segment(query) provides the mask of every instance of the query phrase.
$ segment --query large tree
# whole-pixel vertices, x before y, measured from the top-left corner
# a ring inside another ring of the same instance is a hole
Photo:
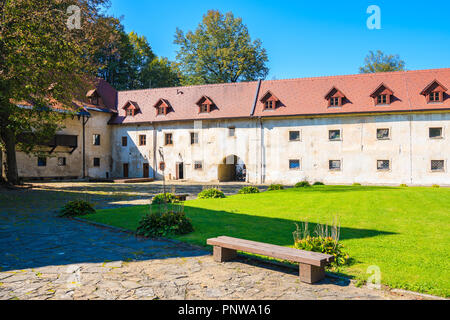
[[[375,53],[371,50],[365,59],[365,65],[362,67],[360,67],[360,73],[369,73],[386,72],[401,71],[405,70],[405,62],[400,59],[399,55],[387,55],[379,50]]]
[[[210,10],[203,18],[195,32],[190,31],[185,35],[183,31],[177,28],[175,39],[174,43],[180,46],[177,56],[177,63],[183,75],[182,84],[199,84],[224,83],[264,79],[268,73],[267,63],[268,59],[266,51],[259,40],[252,41],[247,28],[243,23],[241,18],[235,18],[231,12],[224,15],[218,11]]]
[[[102,8],[108,0],[1,0],[0,7],[0,147],[6,156],[3,163],[5,173],[3,180],[11,184],[19,184],[16,157],[16,149],[32,153],[34,145],[47,138],[51,137],[61,125],[61,113],[53,112],[54,108],[66,108],[71,112],[73,108],[72,102],[75,96],[84,90],[87,80],[97,72],[98,67],[91,58],[97,50],[98,41],[104,33],[103,13]],[[21,104],[32,106],[29,110],[17,106]],[[24,133],[28,134],[25,142],[19,139]],[[74,20],[68,24],[68,20],[71,16]],[[77,12],[80,12],[80,20],[77,19]]]
[[[105,46],[101,47],[95,55],[96,61],[102,66],[99,71],[99,76],[108,82],[114,87],[119,90],[129,90],[151,88],[177,86],[179,83],[179,78],[176,70],[167,59],[157,57],[144,36],[139,36],[136,32],[126,33],[123,26],[118,19],[112,18],[107,19],[109,31],[107,35],[110,39]]]

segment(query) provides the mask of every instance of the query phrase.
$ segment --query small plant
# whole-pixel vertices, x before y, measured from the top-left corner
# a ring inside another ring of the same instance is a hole
[[[156,212],[150,205],[150,213],[144,216],[140,221],[136,233],[137,235],[149,238],[162,237],[173,235],[182,235],[190,233],[194,231],[191,220],[187,218],[184,212],[184,205],[171,205],[171,207],[163,206],[158,206]]]
[[[401,184],[400,187],[405,188],[409,186],[405,184]]]
[[[238,193],[239,194],[251,194],[260,193],[260,191],[257,187],[251,186],[247,186],[249,187],[245,187],[241,189]]]
[[[198,195],[198,199],[210,199],[221,198],[225,198],[225,195],[222,191],[215,188],[210,188],[212,189],[206,189],[199,193]]]
[[[152,204],[157,205],[155,204],[173,203],[176,201],[175,197],[173,193],[166,193],[164,197],[164,192],[163,194],[159,194],[154,196],[152,200]]]
[[[434,184],[436,185],[431,186],[434,188],[440,188],[440,185]]]
[[[302,226],[297,225],[297,230],[293,233],[294,237],[294,247],[301,250],[310,251],[333,255],[335,259],[330,265],[331,269],[337,270],[342,266],[347,264],[350,260],[349,256],[344,249],[344,245],[340,241],[340,225],[338,219],[335,218],[331,227],[327,225],[317,224],[314,232],[315,236],[311,236],[310,234],[308,222],[304,222]]]
[[[61,209],[60,214],[61,217],[73,217],[86,215],[95,213],[96,212],[92,204],[84,200],[74,200],[76,201],[71,201],[69,202]]]
[[[295,185],[295,188],[300,188],[311,187],[310,183],[307,181],[303,181],[298,183]]]
[[[359,183],[353,183],[352,187],[353,186],[363,186]]]
[[[268,191],[273,191],[284,190],[284,186],[280,184],[273,184],[269,186]]]
[[[312,185],[317,186],[323,186],[326,185],[322,182],[316,182]]]

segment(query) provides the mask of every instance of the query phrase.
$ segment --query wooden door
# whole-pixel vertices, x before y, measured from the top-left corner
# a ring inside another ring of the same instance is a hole
[[[124,163],[123,166],[123,176],[124,178],[128,178],[129,176],[129,165],[128,163]]]
[[[149,164],[145,163],[143,166],[143,177],[145,178],[149,178]]]

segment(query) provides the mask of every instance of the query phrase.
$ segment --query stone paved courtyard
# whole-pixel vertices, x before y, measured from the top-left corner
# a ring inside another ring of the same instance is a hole
[[[65,202],[82,197],[94,202],[97,208],[106,208],[147,202],[152,195],[162,192],[161,185],[157,183],[136,185],[93,184],[79,183],[36,184],[34,190],[14,191],[0,190],[0,299],[216,299],[394,299],[417,298],[417,296],[400,295],[384,290],[373,290],[366,288],[357,288],[347,280],[329,278],[315,286],[300,283],[295,270],[243,258],[224,264],[215,263],[209,252],[203,249],[170,241],[140,240],[132,236],[57,217],[57,211]],[[177,193],[196,193],[202,190],[202,185],[178,185],[173,186]],[[243,185],[227,185],[222,188],[228,194],[236,192]]]

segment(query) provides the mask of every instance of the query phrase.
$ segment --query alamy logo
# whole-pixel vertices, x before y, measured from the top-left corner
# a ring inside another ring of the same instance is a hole
[[[369,30],[373,30],[375,29],[380,30],[381,28],[381,10],[379,6],[375,5],[372,5],[367,8],[367,14],[371,14],[371,15],[367,20],[367,26]]]
[[[69,30],[80,29],[81,29],[81,10],[78,6],[74,5],[72,5],[67,8],[67,14],[71,16],[67,19],[67,26]]]

